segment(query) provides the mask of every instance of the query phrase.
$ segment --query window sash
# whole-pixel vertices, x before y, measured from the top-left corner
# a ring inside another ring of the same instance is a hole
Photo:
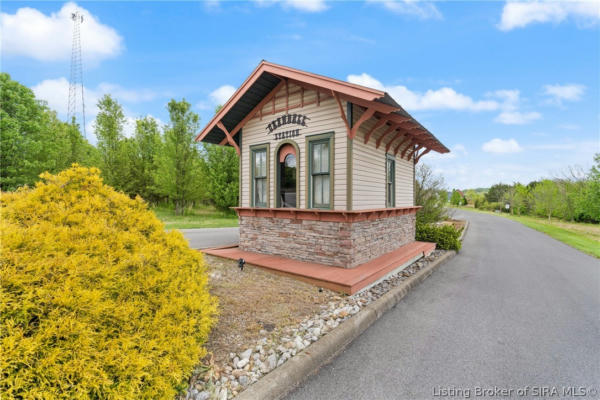
[[[252,195],[253,206],[258,207],[267,207],[267,201],[268,190],[267,179],[267,149],[264,148],[252,150],[252,155],[253,197]]]
[[[314,141],[310,143],[311,187],[311,207],[318,208],[329,208],[331,204],[331,174],[330,139]]]
[[[389,157],[386,160],[386,207],[395,207],[395,160]]]

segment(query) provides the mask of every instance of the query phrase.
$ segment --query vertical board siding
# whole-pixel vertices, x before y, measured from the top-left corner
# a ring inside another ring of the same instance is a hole
[[[321,94],[321,101],[319,107],[315,103],[302,107],[294,107],[287,112],[291,114],[297,113],[306,115],[311,119],[307,121],[307,127],[301,127],[292,124],[280,127],[276,132],[300,128],[300,137],[287,138],[297,143],[300,152],[297,156],[297,166],[300,170],[299,192],[296,199],[298,208],[304,208],[306,197],[306,144],[305,137],[310,135],[334,132],[334,153],[333,180],[330,187],[334,190],[334,210],[346,210],[346,177],[347,133],[345,125],[340,116],[337,103],[332,97]],[[275,114],[263,115],[262,119],[259,117],[253,118],[243,127],[243,144],[241,150],[242,197],[241,206],[250,207],[250,179],[249,148],[253,145],[265,143],[270,143],[270,183],[269,194],[271,207],[275,206],[276,187],[275,172],[279,162],[275,162],[277,147],[283,139],[275,140],[266,128],[270,122],[287,113],[282,111]],[[301,103],[301,96],[299,92],[300,86],[289,84],[290,97],[287,104],[291,107]],[[280,110],[286,106],[286,90],[283,86],[276,95],[275,109]],[[304,102],[308,103],[316,101],[316,91],[304,89]],[[263,114],[272,112],[272,100],[263,107]]]
[[[376,150],[376,142],[386,130],[386,125],[379,128],[372,134],[368,143],[364,144],[365,135],[377,122],[376,118],[372,118],[362,124],[358,131],[353,144],[353,210],[380,208],[385,208],[386,204],[386,163],[385,149],[387,144],[396,134],[390,133],[382,142],[380,147]],[[396,163],[396,207],[413,206],[413,171],[414,163],[400,158],[404,145],[395,157]],[[353,106],[353,122],[357,121],[363,113],[362,107]],[[402,139],[397,139],[389,150],[392,155],[395,147]]]

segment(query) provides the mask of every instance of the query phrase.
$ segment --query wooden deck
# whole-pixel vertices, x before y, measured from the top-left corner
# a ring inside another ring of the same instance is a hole
[[[248,263],[268,270],[272,272],[288,276],[322,287],[348,294],[353,294],[375,283],[389,274],[399,269],[406,267],[408,263],[431,253],[435,248],[435,243],[421,242],[412,242],[396,250],[353,268],[348,269],[294,260],[283,257],[243,251],[236,246],[201,250],[207,254],[237,260],[242,258]]]

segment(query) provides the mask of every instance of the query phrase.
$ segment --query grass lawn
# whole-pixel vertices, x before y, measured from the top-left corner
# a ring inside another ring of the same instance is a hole
[[[570,222],[553,219],[551,223],[545,218],[526,216],[520,216],[484,211],[468,207],[462,207],[465,209],[505,217],[521,223],[531,228],[544,233],[577,249],[600,259],[600,225],[596,224]]]
[[[203,207],[185,210],[184,215],[175,215],[173,207],[159,206],[151,208],[157,216],[165,225],[166,229],[210,228],[229,227],[238,227],[238,218],[236,213],[219,211],[211,207]]]

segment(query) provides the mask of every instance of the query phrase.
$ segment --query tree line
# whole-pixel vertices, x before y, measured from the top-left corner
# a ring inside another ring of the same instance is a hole
[[[600,223],[600,153],[594,156],[594,166],[588,171],[582,171],[577,168],[569,168],[559,177],[530,182],[526,185],[516,182],[511,185],[500,183],[492,185],[486,193],[469,190],[465,192],[466,200],[476,208],[487,210],[498,210],[518,215],[532,215],[546,217],[549,221],[552,217],[570,221]]]
[[[95,166],[101,170],[104,182],[132,197],[139,196],[152,204],[166,203],[173,206],[177,214],[182,214],[186,208],[200,203],[211,204],[224,211],[238,203],[238,158],[233,148],[199,144],[193,140],[199,129],[200,119],[185,99],[178,101],[172,100],[166,105],[169,115],[169,123],[161,127],[156,119],[147,116],[136,119],[134,134],[130,137],[125,137],[124,130],[126,119],[122,106],[107,93],[98,102],[98,113],[93,127],[98,140],[95,147],[83,137],[75,121],[65,122],[59,120],[55,111],[51,110],[45,102],[38,100],[30,89],[13,80],[5,73],[0,73],[0,150],[2,154],[0,161],[0,190],[11,191],[25,185],[33,185],[39,178],[39,174],[46,171],[57,173],[75,163],[86,166]]]

